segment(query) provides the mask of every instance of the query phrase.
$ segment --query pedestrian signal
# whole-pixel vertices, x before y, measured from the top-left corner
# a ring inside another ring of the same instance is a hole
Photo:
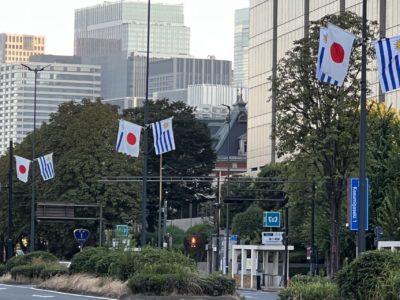
[[[196,248],[198,244],[198,241],[197,236],[192,236],[190,242],[191,248]]]

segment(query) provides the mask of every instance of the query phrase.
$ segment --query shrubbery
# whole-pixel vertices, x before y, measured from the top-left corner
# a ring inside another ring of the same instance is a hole
[[[57,257],[52,254],[48,252],[42,251],[35,251],[37,252],[32,252],[25,255],[17,256],[15,256],[8,260],[6,264],[6,271],[10,273],[11,269],[17,266],[28,265],[32,264],[35,261],[41,261],[45,263],[54,263],[58,262],[58,261]]]
[[[12,268],[10,272],[13,279],[17,279],[17,276],[21,276],[32,279],[39,278],[44,280],[56,275],[68,274],[68,269],[65,267],[58,264],[49,264],[39,263],[41,264],[36,264],[16,266]]]
[[[279,299],[282,300],[300,299],[305,300],[335,300],[340,299],[337,285],[333,282],[331,282],[328,278],[307,276],[303,275],[296,276],[293,277],[293,278],[291,283],[289,287],[283,290],[279,294]]]
[[[347,266],[338,273],[337,278],[337,282],[343,299],[361,299],[365,300],[370,299],[392,299],[381,293],[388,292],[400,284],[399,274],[395,274],[400,267],[400,253],[386,250],[367,251],[359,256]],[[388,287],[390,278],[393,278],[392,286]],[[380,293],[379,298],[374,298],[377,293]],[[398,299],[399,293],[397,295],[394,299]]]
[[[0,276],[2,276],[7,272],[6,267],[4,264],[0,264]]]

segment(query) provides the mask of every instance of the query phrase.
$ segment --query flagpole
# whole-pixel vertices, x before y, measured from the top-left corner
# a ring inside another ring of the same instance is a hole
[[[144,131],[144,152],[143,175],[143,184],[141,208],[141,231],[140,242],[141,248],[145,246],[146,242],[147,212],[146,213],[147,205],[147,188],[148,156],[148,127]],[[146,69],[146,89],[145,93],[144,114],[144,126],[147,126],[148,122],[148,101],[149,87],[148,89],[149,81],[149,63],[150,41],[150,6],[151,8],[150,0],[148,0],[147,31],[147,46]]]
[[[161,220],[162,216],[161,212],[162,202],[162,154],[160,154],[160,173],[159,192],[159,207],[158,226],[158,245],[161,249],[162,248],[161,233]]]
[[[358,245],[358,255],[366,251],[366,247],[365,226],[367,222],[365,212],[368,208],[366,205],[366,189],[365,191],[366,183],[366,136],[366,94],[367,90],[366,83],[366,69],[367,61],[366,52],[367,30],[367,0],[363,0],[362,7],[362,50],[361,73],[361,80],[360,123],[359,153],[359,186],[360,190],[359,195],[359,202],[358,213],[359,219],[357,239]]]

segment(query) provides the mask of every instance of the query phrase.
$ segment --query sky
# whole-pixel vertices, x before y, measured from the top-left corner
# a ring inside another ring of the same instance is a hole
[[[16,33],[21,34],[44,35],[46,42],[45,54],[66,55],[73,55],[74,17],[75,9],[103,3],[104,0],[9,0],[1,0],[0,5],[0,33]],[[205,58],[209,55],[215,55],[217,59],[233,60],[234,13],[235,9],[249,7],[249,0],[152,0],[151,4],[157,2],[172,4],[184,3],[185,25],[191,28],[191,54],[198,58]]]

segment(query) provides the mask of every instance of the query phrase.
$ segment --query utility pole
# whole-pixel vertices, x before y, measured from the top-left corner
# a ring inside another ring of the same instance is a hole
[[[9,162],[8,183],[8,216],[7,237],[7,260],[14,256],[13,245],[12,233],[13,231],[13,217],[12,213],[13,199],[13,166],[12,168],[13,162],[13,144],[12,140],[10,140],[9,145]]]

